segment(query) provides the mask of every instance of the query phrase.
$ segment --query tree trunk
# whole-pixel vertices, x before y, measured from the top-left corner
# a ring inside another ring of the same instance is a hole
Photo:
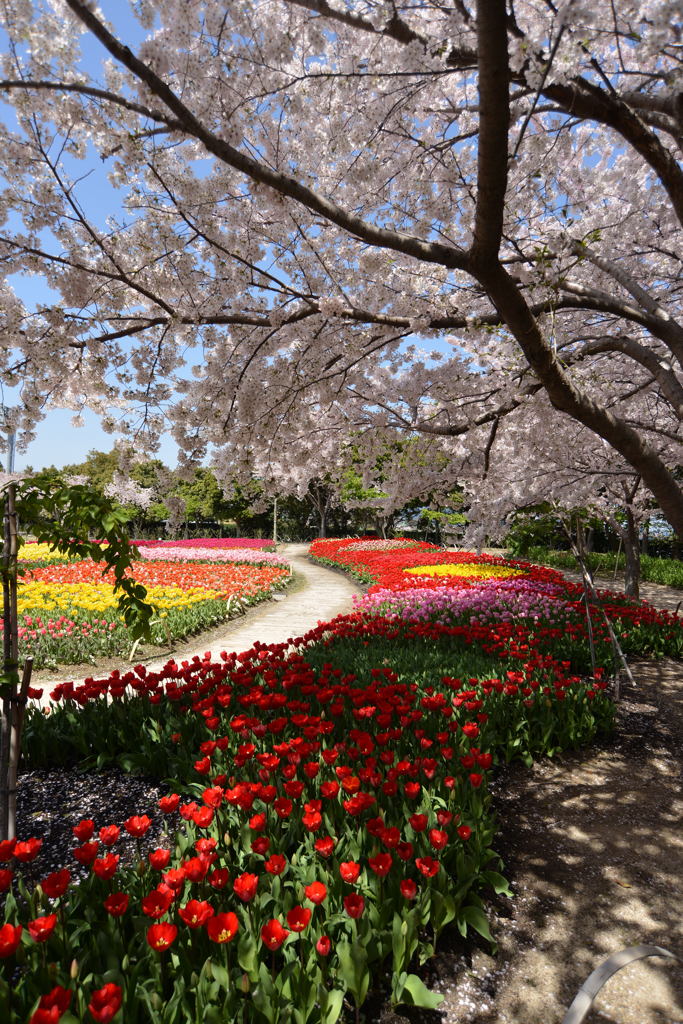
[[[641,542],[640,550],[642,555],[649,555],[649,521],[644,527]]]
[[[631,509],[626,507],[626,529],[624,533],[624,545],[626,561],[625,570],[625,594],[639,601],[640,561],[640,548],[638,532]]]
[[[326,526],[326,513],[324,509],[318,508],[319,516],[319,522],[318,539],[325,539],[327,535]]]
[[[580,553],[581,557],[585,559],[586,551],[585,535],[583,522],[577,514],[576,523],[576,545]]]
[[[11,779],[16,777],[16,762],[13,770],[12,761],[18,762],[19,752],[16,746],[16,721],[14,713],[14,702],[21,697],[18,672],[17,575],[16,577],[18,547],[15,503],[16,497],[16,484],[9,484],[4,505],[3,528],[2,580],[3,586],[3,667],[2,690],[2,720],[0,724],[0,839],[14,838],[10,833],[10,806],[14,799]]]
[[[506,270],[490,256],[472,267],[472,273],[488,292],[501,317],[510,329],[534,372],[543,385],[552,406],[586,426],[609,443],[632,467],[651,491],[674,531],[683,539],[683,489],[671,470],[642,436],[625,421],[600,405],[577,387],[567,375],[542,333],[524,297]]]

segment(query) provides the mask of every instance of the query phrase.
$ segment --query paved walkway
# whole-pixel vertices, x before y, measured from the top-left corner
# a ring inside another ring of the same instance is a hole
[[[361,588],[343,574],[312,563],[307,556],[308,543],[279,545],[278,553],[287,559],[300,581],[299,588],[290,593],[277,594],[274,599],[258,605],[243,616],[219,627],[221,634],[199,648],[196,640],[175,650],[176,661],[189,660],[195,655],[202,657],[208,649],[216,656],[222,651],[238,653],[249,649],[258,641],[265,644],[279,643],[302,636],[320,623],[352,610],[352,596],[361,592]],[[161,668],[168,661],[167,657],[144,663],[153,669]]]
[[[303,635],[320,624],[352,610],[352,597],[362,589],[342,573],[312,563],[307,557],[308,543],[280,545],[277,552],[287,559],[298,578],[291,592],[284,592],[248,610],[243,616],[222,624],[213,630],[200,641],[195,637],[186,643],[180,643],[161,657],[146,658],[142,655],[135,660],[153,670],[161,669],[172,657],[177,661],[190,660],[196,655],[202,658],[208,650],[216,658],[222,651],[238,653],[249,649],[258,641],[265,644],[280,643]],[[61,669],[58,678],[50,679],[48,674],[41,673],[34,685],[44,687],[44,696],[40,703],[49,704],[49,693],[58,681],[74,677],[67,675],[69,669]],[[102,676],[102,670],[94,667],[90,675]]]

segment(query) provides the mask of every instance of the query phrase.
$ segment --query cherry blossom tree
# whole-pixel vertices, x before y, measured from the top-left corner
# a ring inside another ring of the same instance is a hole
[[[456,0],[450,5],[420,5],[388,0],[140,0],[96,5],[85,0],[3,0],[1,17],[6,39],[0,86],[9,105],[1,150],[2,379],[21,387],[24,427],[30,429],[48,402],[96,408],[112,430],[119,414],[125,427],[152,442],[168,420],[189,459],[214,448],[225,477],[249,473],[255,451],[288,468],[298,482],[321,477],[342,441],[351,436],[367,445],[368,461],[399,432],[424,438],[462,462],[481,452],[492,488],[499,435],[516,414],[537,449],[551,424],[566,419],[610,446],[619,465],[639,479],[683,536],[683,494],[676,478],[682,393],[681,261],[683,100],[681,0]],[[86,178],[94,158],[117,193],[119,205],[104,218]],[[57,298],[31,307],[14,282],[38,274]],[[122,9],[139,19],[136,32],[122,20]]]
[[[582,510],[603,520],[621,538],[626,558],[625,592],[636,599],[639,595],[640,558],[640,530],[653,517],[653,499],[638,474],[601,439],[579,423],[560,415],[540,393],[533,401],[546,407],[533,411],[528,407],[517,410],[501,424],[495,445],[482,445],[478,452],[471,448],[460,478],[466,484],[470,500],[467,542],[481,545],[487,536],[501,539],[507,531],[513,513],[548,503],[567,524],[573,511]],[[537,437],[530,436],[529,416],[545,423],[545,432]]]

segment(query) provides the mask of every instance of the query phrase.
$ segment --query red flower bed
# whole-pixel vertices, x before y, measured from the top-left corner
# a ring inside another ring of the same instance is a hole
[[[500,557],[470,552],[452,552],[425,542],[416,542],[415,546],[387,550],[379,548],[375,551],[354,547],[358,542],[354,540],[325,539],[312,541],[308,552],[314,559],[347,568],[355,575],[366,578],[371,584],[370,593],[375,588],[384,588],[396,591],[411,589],[479,585],[482,581],[476,570],[478,566],[508,567],[522,572],[526,579],[542,583],[563,581],[563,577],[558,571],[517,560],[507,560]],[[414,567],[434,565],[472,566],[472,576],[426,575],[409,574],[405,571]]]

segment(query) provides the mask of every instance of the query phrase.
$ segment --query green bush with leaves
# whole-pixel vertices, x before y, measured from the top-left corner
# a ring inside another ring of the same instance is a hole
[[[641,554],[641,581],[656,583],[683,590],[683,562],[677,559],[657,558]],[[571,551],[559,551],[536,547],[531,547],[525,557],[532,563],[547,565],[560,569],[578,571],[580,567]],[[586,556],[586,561],[592,573],[605,576],[613,575],[615,571],[623,572],[625,568],[625,554],[608,553],[590,552]]]

